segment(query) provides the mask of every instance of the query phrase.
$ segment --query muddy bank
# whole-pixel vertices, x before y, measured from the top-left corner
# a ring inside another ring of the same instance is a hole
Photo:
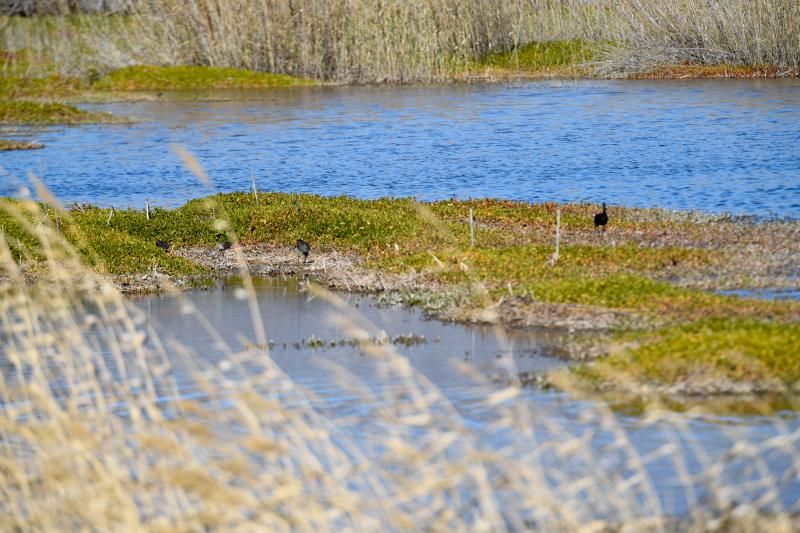
[[[488,295],[484,286],[463,287],[449,286],[432,280],[424,272],[412,271],[401,274],[379,271],[368,267],[364,259],[357,254],[342,254],[335,251],[316,252],[306,263],[294,248],[251,245],[223,251],[199,247],[176,249],[175,254],[211,269],[220,276],[239,275],[243,262],[251,276],[294,277],[313,280],[332,290],[365,293],[382,293],[387,303],[420,306],[429,316],[437,319],[476,324],[500,324],[506,326],[524,328],[554,328],[577,331],[606,330],[636,323],[638,319],[631,313],[585,305],[538,302],[519,296],[512,295],[502,296],[497,300],[487,301]],[[159,289],[158,283],[165,280],[153,274],[147,274],[140,279],[140,286],[134,283],[121,287],[128,292]],[[191,285],[183,280],[182,285]]]

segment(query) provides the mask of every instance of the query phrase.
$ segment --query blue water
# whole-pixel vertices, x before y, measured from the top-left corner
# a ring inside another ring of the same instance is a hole
[[[416,333],[428,341],[414,346],[395,345],[394,349],[441,394],[441,400],[454,409],[445,418],[468,429],[465,439],[478,444],[484,451],[541,461],[543,470],[560,472],[550,481],[589,477],[595,487],[617,488],[603,484],[628,476],[631,456],[641,460],[665,514],[683,516],[689,512],[692,491],[704,496],[709,486],[725,487],[729,496],[741,503],[753,501],[762,495],[764,487],[748,486],[746,480],[770,478],[766,486],[776,491],[775,507],[766,499],[755,505],[763,510],[782,508],[800,512],[800,465],[792,459],[800,440],[800,417],[787,411],[771,416],[752,416],[676,413],[671,416],[635,416],[607,411],[597,402],[535,387],[524,388],[509,410],[486,403],[487,398],[508,383],[508,377],[523,371],[543,372],[566,364],[548,356],[548,347],[563,341],[557,332],[508,330],[424,320],[418,310],[380,306],[373,296],[343,294],[350,306],[350,320],[362,326],[374,337],[382,330],[389,335]],[[366,455],[385,451],[380,442],[395,421],[376,414],[387,397],[404,389],[384,357],[367,357],[356,347],[345,345],[309,348],[302,339],[338,340],[353,335],[341,322],[342,312],[320,298],[309,298],[295,281],[259,280],[254,295],[265,337],[275,342],[269,356],[294,383],[306,391],[314,408],[348,436],[360,442]],[[195,356],[217,364],[227,356],[196,316],[182,311],[188,301],[236,351],[255,338],[250,309],[232,290],[242,285],[237,279],[219,285],[226,290],[191,291],[180,295],[147,295],[134,300],[163,342],[177,341]],[[618,496],[601,488],[580,511],[595,518],[609,512]],[[556,453],[560,443],[581,437],[585,451],[576,455]],[[190,377],[177,377],[182,383],[181,395],[198,393]],[[676,465],[682,460],[693,475],[691,484],[679,478]],[[749,455],[733,447],[746,443],[759,451]],[[325,363],[346,372],[352,379],[347,383]],[[521,494],[514,492],[505,503],[518,506]],[[522,428],[535,428],[535,439]],[[434,398],[432,412],[442,406]],[[788,406],[796,405],[796,399],[786,398]],[[643,515],[656,511],[643,506]],[[580,493],[571,493],[570,498],[581,499]],[[757,462],[764,472],[752,469]],[[666,446],[675,448],[663,454]]]
[[[45,183],[63,200],[141,207],[147,197],[155,205],[174,206],[208,192],[170,150],[173,143],[184,145],[194,152],[212,178],[215,191],[247,190],[253,173],[260,190],[308,192],[362,197],[415,196],[425,200],[489,196],[536,201],[584,201],[800,218],[800,80],[694,81],[597,81],[419,87],[353,87],[214,94],[230,101],[163,101],[86,106],[144,120],[136,125],[57,128],[36,132],[32,137],[48,145],[44,150],[1,153],[0,195],[17,195],[29,172],[43,175]]]
[[[728,290],[716,291],[721,294],[734,296],[738,296],[744,298],[754,298],[770,300],[787,300],[791,299],[796,300],[800,300],[800,289],[736,289],[732,290]]]

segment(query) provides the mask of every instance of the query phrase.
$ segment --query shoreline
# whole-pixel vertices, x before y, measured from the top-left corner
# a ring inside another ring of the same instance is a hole
[[[209,268],[215,278],[241,275],[242,259],[250,275],[257,277],[310,279],[334,291],[380,294],[387,304],[418,307],[431,319],[467,324],[499,325],[516,329],[542,329],[564,331],[570,338],[552,356],[567,360],[579,370],[560,371],[519,379],[523,383],[589,394],[620,394],[633,397],[698,398],[718,398],[798,393],[799,389],[774,378],[736,379],[699,372],[690,373],[683,378],[671,383],[607,376],[599,380],[594,370],[584,371],[595,361],[602,365],[610,355],[624,353],[628,347],[638,347],[636,342],[620,342],[619,332],[650,330],[667,327],[652,317],[644,317],[633,311],[571,303],[537,302],[510,293],[486,304],[491,295],[484,287],[476,288],[482,295],[483,304],[475,304],[476,287],[459,287],[432,281],[422,272],[415,271],[403,273],[383,272],[370,266],[365,258],[357,254],[328,251],[316,252],[308,263],[303,263],[294,248],[256,244],[237,247],[222,251],[201,247],[179,248],[170,253]],[[115,278],[116,285],[128,293],[163,290],[163,277],[144,274],[136,278]],[[191,288],[192,284],[178,281],[183,288]],[[712,279],[702,283],[712,285]]]
[[[197,93],[220,91],[269,91],[332,87],[384,86],[394,84],[386,82],[372,84],[327,82],[276,74],[229,68],[189,66],[157,67],[142,65],[114,70],[96,80],[88,81],[82,78],[53,75],[46,77],[15,76],[13,67],[0,81],[0,125],[61,125],[134,123],[136,119],[86,111],[75,106],[81,104],[120,102],[189,100],[200,101],[228,100],[217,96]],[[800,70],[766,66],[704,65],[662,65],[638,72],[618,73],[602,73],[599,64],[583,63],[547,63],[531,68],[508,68],[508,52],[487,59],[485,63],[471,63],[448,75],[447,79],[433,83],[416,82],[398,85],[405,86],[450,85],[545,80],[577,81],[624,80],[634,81],[649,80],[763,79],[795,79],[800,77]],[[4,150],[40,148],[36,143],[10,142],[0,146]]]

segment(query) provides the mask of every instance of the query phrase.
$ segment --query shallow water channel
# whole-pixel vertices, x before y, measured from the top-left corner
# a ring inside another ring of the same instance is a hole
[[[517,332],[427,320],[416,310],[384,305],[375,296],[341,295],[348,304],[346,312],[311,294],[295,281],[261,280],[256,282],[257,324],[263,325],[271,359],[310,397],[313,407],[349,435],[367,436],[383,427],[373,416],[387,387],[398,387],[381,370],[386,361],[366,355],[359,347],[339,341],[353,337],[353,324],[377,338],[384,332],[396,341],[389,344],[443,395],[478,442],[490,449],[517,449],[519,454],[578,438],[588,447],[581,468],[589,468],[582,475],[597,475],[599,487],[625,470],[634,456],[641,458],[666,515],[685,515],[691,496],[702,500],[706,485],[722,485],[738,504],[764,497],[768,488],[775,489],[775,501],[760,508],[774,512],[783,508],[799,512],[800,484],[795,474],[786,479],[780,476],[793,472],[792,457],[800,442],[800,419],[786,411],[773,416],[749,416],[673,413],[663,420],[648,419],[628,410],[609,412],[602,402],[574,398],[567,394],[528,386],[514,404],[525,409],[526,424],[536,428],[536,441],[515,434],[514,426],[498,425],[499,411],[485,400],[501,389],[515,372],[539,372],[563,366],[564,362],[548,355],[548,346],[556,345],[566,332]],[[153,295],[132,298],[168,347],[172,339],[215,365],[225,358],[225,348],[198,322],[196,311],[212,324],[233,352],[253,345],[255,337],[251,311],[238,280],[232,279],[211,290],[190,291],[183,296]],[[345,371],[376,395],[367,399],[342,383],[330,365]],[[542,451],[540,459],[565,472],[577,466]],[[692,474],[691,491],[677,473],[678,457]],[[734,451],[737,441],[761,450],[742,455]],[[188,378],[184,382],[187,397],[195,393]],[[706,477],[712,464],[718,469],[712,481]]]
[[[29,172],[40,175],[60,200],[142,208],[147,197],[154,205],[175,206],[208,192],[169,149],[174,142],[188,147],[206,168],[217,191],[247,190],[254,175],[259,190],[367,197],[412,196],[427,200],[486,196],[535,201],[577,201],[761,215],[800,217],[800,80],[675,80],[671,81],[562,81],[411,87],[333,87],[247,92],[186,93],[187,98],[85,106],[142,120],[141,124],[51,128],[20,136],[45,143],[46,149],[0,154],[0,195],[16,195]]]

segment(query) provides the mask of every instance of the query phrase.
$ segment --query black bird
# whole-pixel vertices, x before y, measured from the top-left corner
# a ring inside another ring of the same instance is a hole
[[[216,242],[217,240],[216,249],[218,251],[225,251],[231,247],[231,243],[225,234],[221,233],[216,233]]]
[[[304,258],[304,263],[307,261],[310,250],[310,244],[305,241],[299,238],[296,242],[296,247],[299,252],[303,254]]]
[[[165,252],[169,252],[170,247],[170,243],[162,240],[156,239],[155,244],[156,246],[161,249]]]
[[[606,209],[606,203],[602,203],[603,211],[594,215],[594,222],[595,228],[601,226],[605,227],[607,225],[609,218]]]

